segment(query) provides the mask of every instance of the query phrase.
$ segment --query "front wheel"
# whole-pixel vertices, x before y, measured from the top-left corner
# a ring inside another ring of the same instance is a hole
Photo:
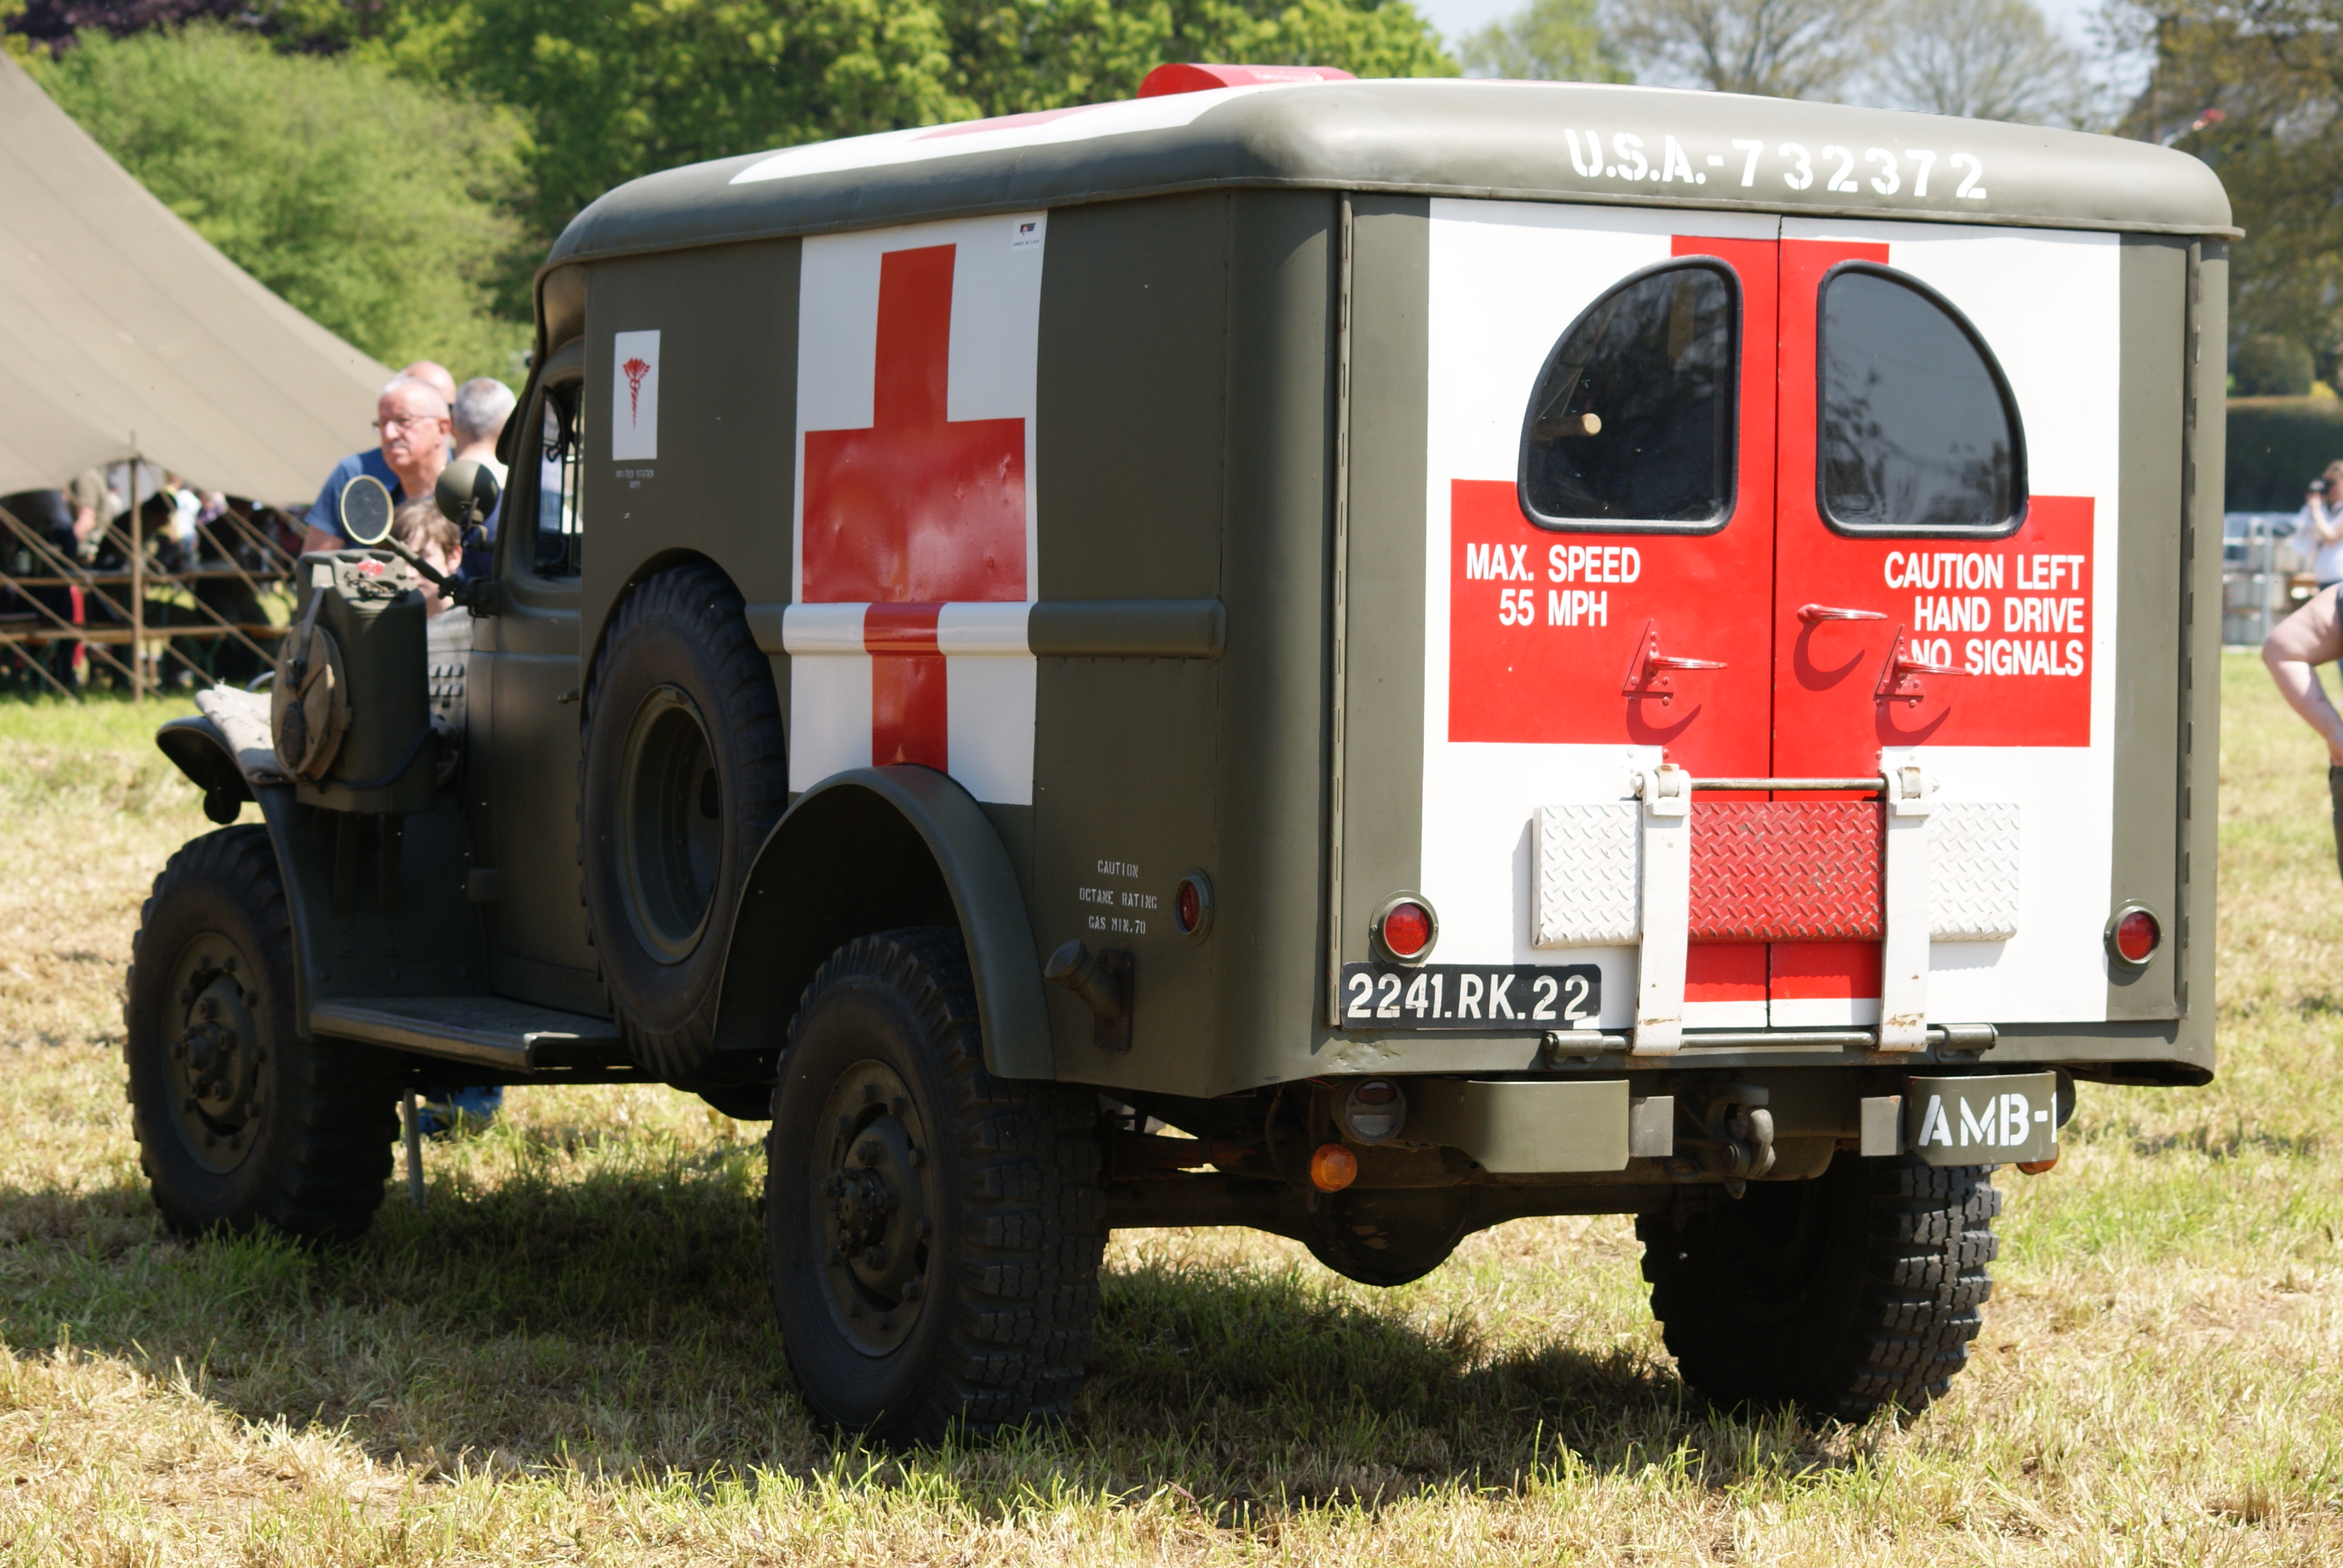
[[[135,1134],[156,1202],[170,1230],[183,1234],[269,1228],[304,1238],[347,1238],[367,1230],[384,1196],[397,1130],[394,1085],[367,1047],[326,1040],[302,1042],[293,1026],[292,937],[284,893],[266,828],[246,825],[200,836],[173,855],[143,909],[126,987],[125,1053]]]
[[[771,1291],[789,1362],[808,1402],[821,1419],[889,1441],[935,1442],[957,1427],[979,1436],[1031,1418],[1062,1415],[1079,1382],[1095,1309],[1104,1235],[1095,1098],[1050,1084],[999,1080],[984,1068],[970,973],[958,931],[921,927],[862,937],[840,949],[818,971],[789,1029],[768,1142],[767,1217]]]
[[[1801,1181],[1750,1182],[1743,1199],[1638,1220],[1653,1307],[1684,1382],[1719,1406],[1763,1409],[1796,1406],[1813,1420],[1863,1421],[1886,1404],[1914,1414],[1946,1391],[1979,1328],[1997,1241],[1990,1228],[2001,1204],[1985,1167],[1937,1168],[1909,1158],[1838,1158],[1823,1176]]]

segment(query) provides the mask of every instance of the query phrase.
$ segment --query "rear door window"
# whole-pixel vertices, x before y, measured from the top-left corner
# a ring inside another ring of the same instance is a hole
[[[1557,340],[1534,387],[1521,437],[1519,487],[1523,509],[1545,528],[1697,532],[1723,527],[1733,507],[1740,302],[1733,272],[1712,260],[1665,264],[1630,278],[1594,302]]]
[[[2024,442],[2014,401],[2000,366],[1956,308],[1916,280],[1858,261],[1836,267],[1824,282],[1819,312],[1819,503],[1823,518],[1836,532],[1874,534],[1999,534],[2016,528],[2023,519],[2026,498]]]

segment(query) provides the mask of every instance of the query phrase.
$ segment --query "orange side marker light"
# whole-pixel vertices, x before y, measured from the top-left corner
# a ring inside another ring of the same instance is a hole
[[[1310,1162],[1310,1174],[1312,1184],[1319,1191],[1331,1193],[1347,1188],[1356,1179],[1359,1168],[1356,1155],[1340,1143],[1330,1142],[1319,1146],[1312,1153]]]

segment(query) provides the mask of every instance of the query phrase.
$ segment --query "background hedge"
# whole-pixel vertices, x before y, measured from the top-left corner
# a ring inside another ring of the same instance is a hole
[[[2302,505],[2306,485],[2331,461],[2343,457],[2343,399],[2308,397],[2235,397],[2227,400],[2225,510],[2292,511]]]

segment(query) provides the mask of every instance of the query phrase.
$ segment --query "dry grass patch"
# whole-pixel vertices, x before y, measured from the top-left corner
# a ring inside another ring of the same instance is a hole
[[[2278,706],[2256,664],[2227,659],[2218,1083],[2200,1092],[2086,1091],[2058,1171],[2033,1181],[2012,1175],[1998,1289],[1971,1371],[1916,1424],[1825,1429],[1723,1420],[1686,1402],[1650,1321],[1625,1220],[1524,1221],[1474,1238],[1427,1281],[1381,1293],[1332,1277],[1292,1244],[1238,1232],[1132,1232],[1113,1241],[1091,1379],[1068,1427],[989,1448],[887,1456],[819,1433],[787,1383],[762,1290],[757,1132],[663,1090],[516,1090],[497,1128],[427,1156],[434,1202],[420,1215],[394,1201],[364,1243],[315,1254],[264,1240],[182,1246],[162,1237],[137,1172],[120,1089],[120,980],[139,899],[172,847],[207,827],[146,739],[156,709],[0,709],[0,1057],[14,1091],[0,1105],[0,1563],[2309,1563],[2343,1559],[2343,918],[2317,746]]]

